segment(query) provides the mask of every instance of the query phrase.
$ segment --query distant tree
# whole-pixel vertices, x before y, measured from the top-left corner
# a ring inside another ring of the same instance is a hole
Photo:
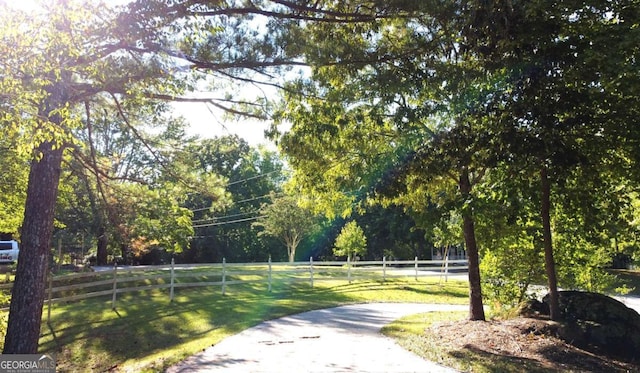
[[[315,229],[316,223],[315,216],[308,210],[299,206],[298,202],[296,197],[286,195],[282,197],[274,197],[271,204],[263,204],[260,210],[261,217],[252,226],[263,229],[257,235],[267,235],[275,237],[282,241],[286,245],[289,262],[294,262],[296,250],[301,241]]]
[[[367,250],[367,241],[363,231],[356,221],[351,221],[344,225],[344,226],[336,239],[335,246],[333,250],[335,256],[346,256],[349,261],[350,261],[356,256],[365,254]]]
[[[246,141],[236,136],[224,136],[198,141],[189,145],[184,153],[184,162],[196,172],[216,174],[225,179],[224,185],[229,202],[215,209],[205,208],[213,203],[211,198],[200,193],[192,193],[187,197],[186,206],[194,211],[193,225],[196,233],[188,251],[184,253],[184,260],[194,262],[218,262],[225,258],[229,261],[244,262],[265,261],[269,254],[269,248],[273,246],[275,239],[268,236],[256,237],[256,232],[250,225],[259,214],[260,207],[269,197],[271,193],[280,193],[282,183],[286,174],[283,169],[283,163],[277,153],[263,148],[250,146]],[[284,255],[282,249],[278,256]]]
[[[181,146],[192,141],[184,133],[185,121],[171,118],[157,118],[152,107],[145,106],[138,108],[138,115],[127,123],[119,117],[115,108],[107,102],[101,102],[102,110],[98,110],[93,120],[84,128],[73,131],[79,144],[65,156],[59,194],[56,207],[56,228],[64,231],[64,237],[75,237],[77,241],[96,242],[96,261],[98,265],[106,265],[108,253],[114,254],[124,250],[123,257],[131,258],[129,249],[133,249],[133,257],[138,257],[153,248],[160,248],[177,253],[188,246],[187,238],[192,236],[190,216],[191,212],[186,208],[179,208],[188,194],[203,189],[220,199],[224,193],[222,177],[207,184],[203,178],[194,176],[180,161]],[[144,144],[155,144],[153,149]],[[132,123],[136,128],[129,128]]]
[[[416,221],[411,215],[407,214],[401,206],[392,204],[390,205],[380,205],[366,206],[366,211],[358,216],[357,221],[367,237],[367,251],[364,256],[369,260],[380,260],[384,257],[402,259],[412,259],[416,256],[426,259],[432,245],[426,238],[426,233],[423,227],[418,226]]]

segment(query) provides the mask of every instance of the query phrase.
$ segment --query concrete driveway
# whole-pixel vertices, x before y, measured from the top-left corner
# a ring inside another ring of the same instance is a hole
[[[168,369],[169,373],[200,372],[212,371],[219,372],[403,372],[456,372],[450,369],[425,360],[397,345],[395,341],[380,334],[380,329],[385,325],[405,315],[435,311],[468,311],[468,305],[405,304],[401,303],[373,303],[338,307],[307,312],[265,322],[232,336]]]

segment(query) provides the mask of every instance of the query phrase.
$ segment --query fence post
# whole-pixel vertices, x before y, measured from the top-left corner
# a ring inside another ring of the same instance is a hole
[[[226,291],[226,258],[223,258],[222,267],[222,295],[225,295]]]
[[[383,262],[382,266],[383,270],[383,282],[387,281],[386,280],[386,256],[383,256]]]
[[[447,252],[447,256],[445,258],[445,282],[448,282],[448,260],[449,256]]]
[[[114,310],[116,309],[115,305],[116,301],[117,287],[117,263],[114,262],[113,277],[113,285],[112,304],[112,310]]]
[[[50,321],[51,312],[52,300],[52,292],[53,276],[51,272],[49,272],[49,279],[48,298],[48,305],[47,322],[49,325]]]
[[[268,292],[271,292],[272,290],[272,260],[271,255],[269,255],[268,262]]]
[[[417,282],[418,278],[418,258],[416,255],[415,260],[415,279]]]
[[[310,282],[312,289],[314,286],[314,272],[313,261],[313,257],[310,257]]]
[[[174,298],[174,282],[175,278],[174,271],[175,260],[176,259],[172,258],[171,263],[171,269],[170,288],[170,302],[173,302]]]
[[[351,283],[351,263],[350,258],[351,257],[347,256],[347,260],[348,276],[348,281],[350,285]]]

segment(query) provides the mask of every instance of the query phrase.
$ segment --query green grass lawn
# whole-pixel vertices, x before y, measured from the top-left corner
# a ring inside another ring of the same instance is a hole
[[[268,292],[265,284],[228,285],[224,297],[218,287],[177,289],[174,301],[170,303],[166,291],[120,294],[115,311],[111,309],[111,297],[102,297],[64,305],[58,304],[53,306],[50,325],[43,323],[40,351],[57,354],[59,372],[76,371],[105,371],[111,369],[122,371],[159,371],[232,335],[263,321],[310,310],[348,304],[370,302],[418,302],[464,304],[468,303],[468,283],[453,281],[441,284],[438,278],[422,278],[418,281],[409,279],[383,282],[365,282],[317,281],[312,289],[308,283],[274,284],[272,292]]]
[[[407,316],[397,320],[382,328],[382,334],[393,338],[404,348],[426,359],[445,366],[461,368],[470,368],[467,366],[462,366],[459,360],[453,357],[439,345],[437,340],[426,337],[424,332],[426,328],[435,323],[441,322],[462,320],[468,317],[468,312],[461,312],[433,312]]]

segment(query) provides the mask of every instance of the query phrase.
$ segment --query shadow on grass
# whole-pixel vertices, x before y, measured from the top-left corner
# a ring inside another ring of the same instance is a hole
[[[360,303],[368,301],[362,294],[370,294],[371,300],[385,301],[385,294],[393,301],[406,299],[427,302],[430,298],[462,300],[467,296],[464,287],[426,288],[425,284],[389,283],[355,283],[349,284],[323,285],[312,288],[306,283],[276,284],[269,293],[265,284],[241,284],[227,287],[226,295],[222,295],[219,287],[177,289],[174,301],[170,303],[167,292],[126,293],[119,296],[116,310],[111,310],[111,298],[103,297],[65,305],[55,305],[49,325],[43,324],[40,351],[57,353],[60,371],[94,370],[99,371],[108,370],[130,359],[138,360],[157,353],[166,354],[169,363],[196,352],[187,349],[176,353],[171,352],[201,338],[200,345],[208,346],[218,343],[221,339],[267,320],[306,311],[352,303]]]
[[[342,284],[320,288],[314,292],[335,293],[340,294],[355,293],[363,291],[394,290],[404,291],[427,296],[438,296],[443,298],[468,299],[468,283],[464,282],[452,282],[444,286],[432,283],[415,283],[411,284],[406,281],[379,281],[377,282],[354,282],[350,284]]]
[[[467,365],[475,367],[474,371],[480,367],[480,371],[493,372],[516,373],[526,372],[539,373],[544,373],[555,372],[558,371],[544,366],[536,360],[524,358],[515,357],[505,354],[497,354],[486,351],[473,346],[465,346],[465,350],[456,350],[449,353],[452,358],[463,362]]]
[[[567,371],[592,372],[623,372],[636,371],[633,367],[574,348],[546,347],[536,351],[544,357],[544,361],[487,351],[477,346],[466,345],[463,350],[450,351],[448,355],[466,365],[473,366],[475,371],[515,373],[524,372],[558,372],[560,367]]]

